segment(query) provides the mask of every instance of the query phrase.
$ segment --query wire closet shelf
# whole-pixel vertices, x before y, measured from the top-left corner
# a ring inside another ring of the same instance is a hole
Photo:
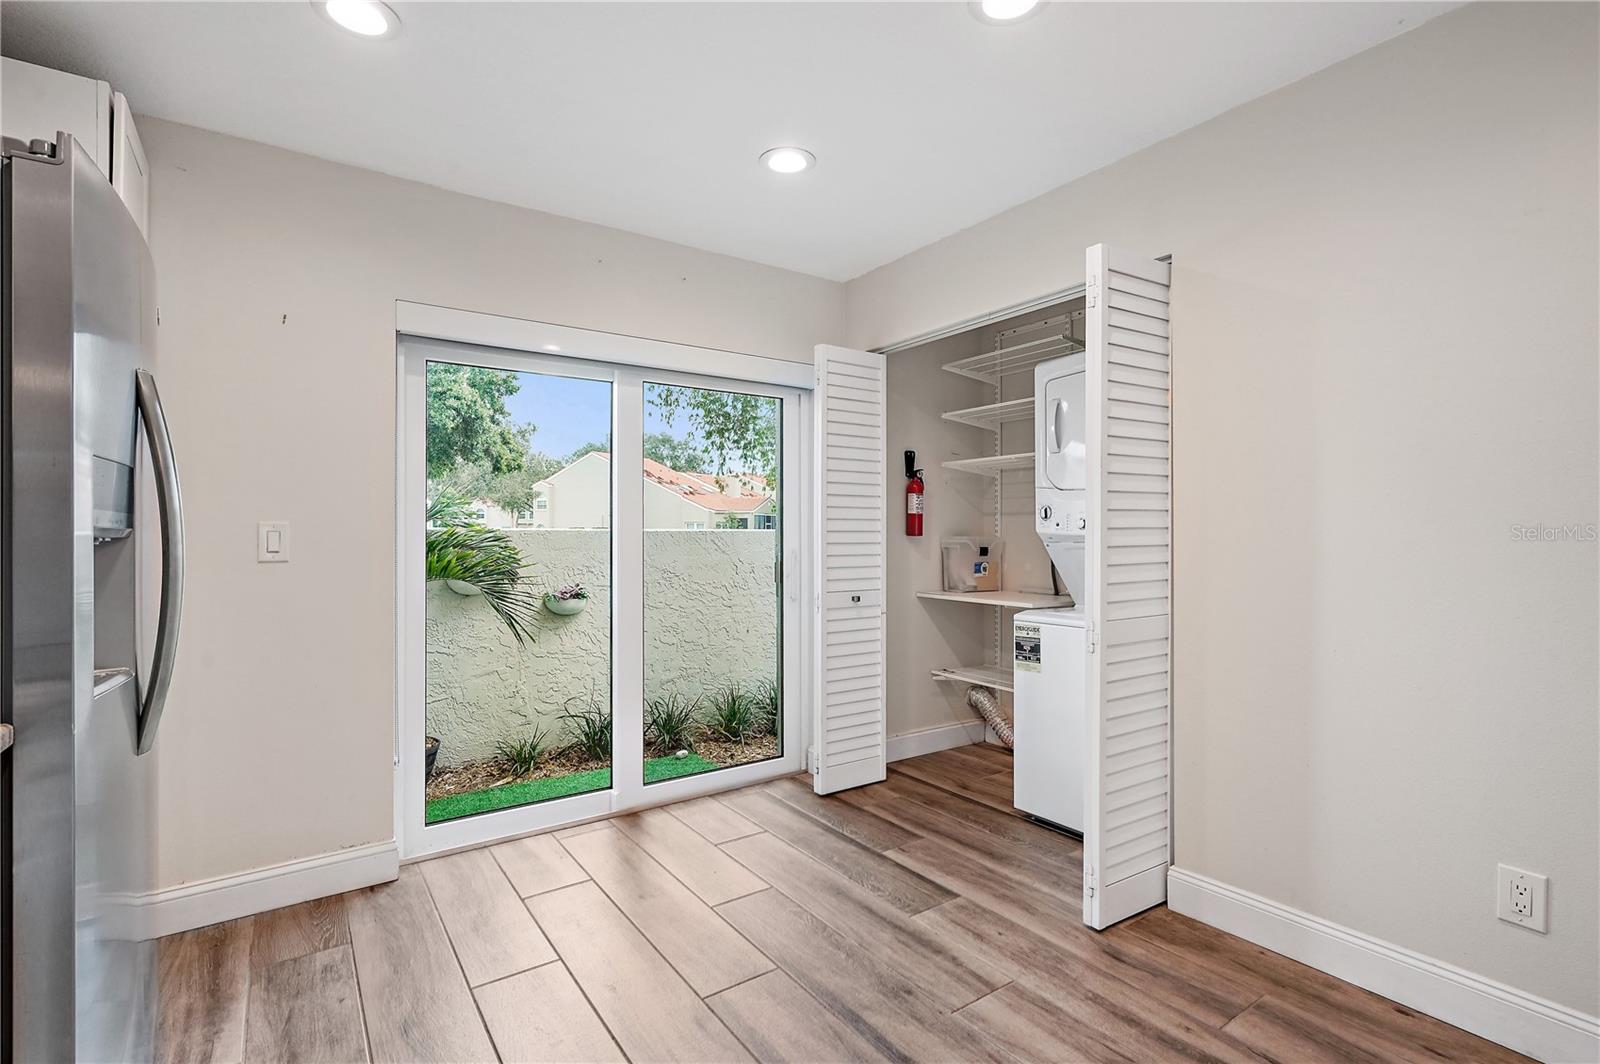
[[[942,367],[947,371],[998,387],[1003,377],[1030,370],[1041,363],[1085,350],[1084,310],[1078,309],[1000,334],[996,349],[947,363]],[[1041,331],[1045,334],[1024,341],[1015,338]]]
[[[1033,452],[944,461],[940,465],[946,469],[959,472],[995,477],[1007,472],[1029,470],[1033,469],[1035,461]]]
[[[998,432],[998,426],[1005,423],[1033,419],[1034,399],[1029,396],[1022,398],[945,412],[941,415],[944,420],[968,425]]]

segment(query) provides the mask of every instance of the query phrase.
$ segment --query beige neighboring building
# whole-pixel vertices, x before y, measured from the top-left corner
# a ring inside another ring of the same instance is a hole
[[[648,458],[643,461],[645,529],[695,530],[721,528],[728,519],[745,528],[775,528],[776,505],[771,488],[762,476],[745,473],[725,475],[680,472]],[[510,515],[480,502],[487,512],[506,522],[498,527],[579,529],[610,527],[611,465],[608,452],[591,452],[534,485],[533,508]]]
[[[510,511],[486,499],[479,498],[473,500],[468,512],[471,518],[489,527],[499,529],[539,527],[532,523],[532,511]]]

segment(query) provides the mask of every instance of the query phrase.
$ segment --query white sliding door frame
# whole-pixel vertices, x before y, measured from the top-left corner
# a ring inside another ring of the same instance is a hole
[[[812,635],[806,622],[812,609],[809,500],[812,496],[810,365],[438,308],[427,308],[428,337],[397,337],[397,695],[395,767],[395,834],[404,860],[416,859],[759,782],[800,771],[810,737]],[[607,789],[425,825],[425,782],[422,768],[426,715],[426,593],[423,575],[426,493],[426,365],[429,360],[608,381],[612,384],[612,783]],[[643,780],[644,577],[643,480],[643,389],[646,384],[682,385],[768,396],[781,400],[780,527],[782,595],[779,652],[782,670],[783,752],[779,758],[648,784]],[[535,345],[522,351],[473,343],[488,338]],[[726,367],[729,373],[755,373],[775,380],[706,374],[707,366]],[[417,318],[416,304],[401,304],[400,323]]]
[[[619,417],[614,442],[618,510],[613,532],[618,559],[638,568],[626,572],[627,587],[643,590],[644,564],[643,392],[645,385],[656,384],[736,392],[778,399],[781,403],[779,492],[780,566],[782,594],[778,655],[782,680],[782,753],[778,758],[647,784],[643,778],[643,704],[645,603],[641,593],[633,593],[627,609],[618,613],[613,658],[613,707],[627,706],[627,711],[614,714],[613,792],[616,796],[616,812],[690,798],[799,772],[804,763],[802,630],[805,595],[801,527],[804,523],[806,488],[800,449],[806,435],[802,432],[802,393],[792,388],[667,370],[618,368]],[[637,720],[637,741],[618,739],[624,719]],[[625,749],[630,763],[624,764],[620,755]]]

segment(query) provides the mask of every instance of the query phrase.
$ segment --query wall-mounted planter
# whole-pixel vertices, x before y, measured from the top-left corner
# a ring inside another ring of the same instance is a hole
[[[562,616],[573,616],[581,613],[587,607],[587,599],[560,599],[552,593],[546,593],[543,599],[543,606],[551,613]]]
[[[432,736],[425,736],[425,777],[431,777],[434,770],[440,746],[440,740]]]
[[[482,591],[479,587],[463,581],[447,579],[445,582],[447,587],[454,592],[460,595],[471,597],[482,595]]]

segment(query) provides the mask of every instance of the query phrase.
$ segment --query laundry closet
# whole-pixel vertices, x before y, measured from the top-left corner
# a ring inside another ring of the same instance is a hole
[[[994,691],[1007,718],[1012,714],[1012,617],[1017,610],[1072,606],[1072,599],[1051,566],[1041,539],[1034,533],[1034,376],[1037,365],[1084,349],[1084,300],[1082,294],[887,353],[886,462],[889,468],[888,601],[888,716],[892,735],[915,734],[980,719],[968,704],[967,690],[974,684]],[[970,591],[945,578],[946,554],[962,554],[959,539],[990,547],[989,562],[999,589]],[[895,515],[905,509],[902,480],[896,476],[909,449],[924,472],[923,536],[911,538]]]
[[[1019,811],[1084,838],[1084,922],[1101,928],[1164,900],[1170,849],[1171,392],[1170,265],[1099,244],[1087,250],[1084,286],[870,353],[822,346],[817,354],[817,710],[812,761],[819,793],[882,780],[888,761],[982,740],[1016,746],[1014,806]]]

